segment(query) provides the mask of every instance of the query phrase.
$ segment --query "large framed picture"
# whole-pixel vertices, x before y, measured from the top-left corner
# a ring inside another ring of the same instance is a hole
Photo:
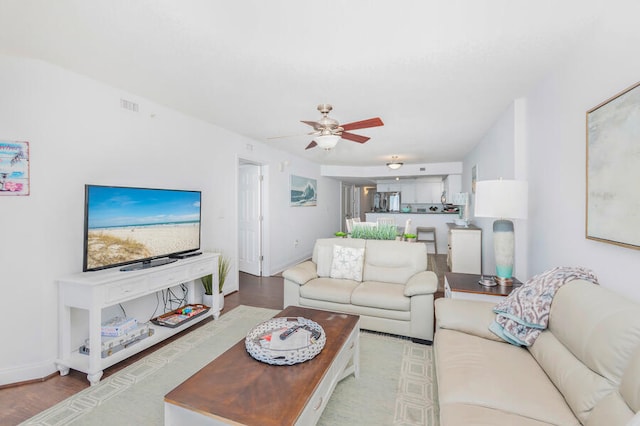
[[[587,112],[586,123],[587,130],[586,183],[586,238],[640,250],[640,191],[638,187],[640,180],[640,82],[600,104]]]
[[[294,175],[290,175],[290,206],[317,206],[317,181],[313,179]]]

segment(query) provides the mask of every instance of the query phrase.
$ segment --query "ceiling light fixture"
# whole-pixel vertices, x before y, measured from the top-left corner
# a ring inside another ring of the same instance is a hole
[[[314,139],[318,146],[325,150],[330,150],[334,148],[337,144],[341,137],[340,135],[327,134],[325,135],[321,135],[314,138]]]
[[[396,170],[402,167],[403,163],[398,161],[398,156],[392,156],[391,161],[391,162],[386,163],[387,167],[388,167],[392,170]]]

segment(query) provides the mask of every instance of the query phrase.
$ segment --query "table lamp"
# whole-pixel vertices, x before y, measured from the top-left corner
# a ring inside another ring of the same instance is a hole
[[[493,237],[496,268],[495,280],[497,284],[505,286],[513,285],[512,275],[513,271],[515,242],[513,222],[509,219],[526,219],[528,208],[528,187],[527,182],[514,180],[499,180],[476,181],[475,208],[474,217],[485,217],[500,218],[493,223]]]

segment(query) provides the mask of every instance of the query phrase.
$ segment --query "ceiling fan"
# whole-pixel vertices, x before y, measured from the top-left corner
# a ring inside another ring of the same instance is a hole
[[[314,140],[304,149],[310,149],[319,146],[326,150],[332,149],[337,143],[340,138],[363,144],[371,138],[348,132],[352,130],[381,126],[385,125],[379,117],[369,119],[340,125],[338,121],[328,116],[329,112],[334,108],[329,104],[321,104],[316,107],[323,116],[317,121],[306,121],[302,120],[301,122],[313,127],[314,131],[308,135],[315,135]]]

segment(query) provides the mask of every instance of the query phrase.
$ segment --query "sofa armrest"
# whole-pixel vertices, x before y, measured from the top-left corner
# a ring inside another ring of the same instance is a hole
[[[309,281],[313,279],[318,278],[317,272],[317,268],[315,263],[311,261],[305,261],[293,267],[288,269],[283,272],[283,277],[288,280],[293,282],[299,285],[304,285]]]
[[[470,300],[463,300],[447,298],[439,298],[435,302],[436,328],[453,330],[504,343],[505,341],[494,334],[489,329],[489,325],[495,320],[496,314],[492,311],[496,303]]]
[[[404,295],[408,297],[421,294],[432,294],[437,291],[438,281],[437,275],[432,271],[421,271],[410,278],[405,286]]]

